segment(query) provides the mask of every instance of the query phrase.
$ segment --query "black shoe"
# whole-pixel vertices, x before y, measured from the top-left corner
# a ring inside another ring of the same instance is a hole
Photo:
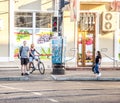
[[[30,75],[27,73],[23,74],[26,75]]]
[[[22,76],[25,74],[21,73],[21,77]]]

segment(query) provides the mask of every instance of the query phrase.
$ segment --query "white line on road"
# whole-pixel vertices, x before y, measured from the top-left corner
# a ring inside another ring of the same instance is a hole
[[[26,91],[32,93],[32,94],[41,96],[42,94],[38,92],[30,92],[30,90],[26,90],[18,88],[16,88],[8,86],[0,85],[0,87],[9,89],[14,90]]]
[[[58,101],[54,99],[50,98],[48,100],[52,102],[57,103]]]
[[[23,90],[21,89],[20,89],[8,86],[0,85],[0,87],[9,89],[18,90]]]
[[[18,88],[10,87],[11,86],[0,85],[0,87],[9,89],[14,90],[26,91],[30,92],[30,91],[31,90],[26,90]],[[38,92],[31,92],[31,93],[35,95],[41,96],[42,94]],[[50,98],[48,100],[55,103],[58,103],[58,101],[54,99]]]
[[[36,95],[41,96],[43,94],[36,92],[30,92]]]

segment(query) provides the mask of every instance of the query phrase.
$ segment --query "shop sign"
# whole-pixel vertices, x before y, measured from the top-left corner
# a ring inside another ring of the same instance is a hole
[[[120,11],[120,1],[116,0],[114,0],[111,4],[110,6],[113,12],[114,11]]]

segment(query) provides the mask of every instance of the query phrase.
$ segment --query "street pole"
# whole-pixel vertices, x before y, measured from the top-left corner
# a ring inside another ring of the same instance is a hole
[[[65,1],[63,0],[59,0],[59,4],[58,17],[58,36],[62,39],[60,41],[60,45],[62,45],[60,48],[59,46],[59,48],[61,52],[59,56],[61,56],[60,59],[61,57],[61,63],[57,63],[53,64],[53,70],[52,74],[65,74],[65,64],[66,63],[62,62],[63,61],[62,58],[63,60],[63,43],[64,41],[62,37],[63,33],[62,34],[62,29],[63,17],[63,13],[62,9],[65,5]],[[61,41],[62,41],[62,42],[61,43]],[[58,50],[58,52],[59,52],[59,51]]]

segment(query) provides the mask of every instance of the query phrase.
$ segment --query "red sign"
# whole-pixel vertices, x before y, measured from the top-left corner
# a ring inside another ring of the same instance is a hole
[[[120,1],[115,0],[111,3],[111,7],[113,11],[120,11]]]

